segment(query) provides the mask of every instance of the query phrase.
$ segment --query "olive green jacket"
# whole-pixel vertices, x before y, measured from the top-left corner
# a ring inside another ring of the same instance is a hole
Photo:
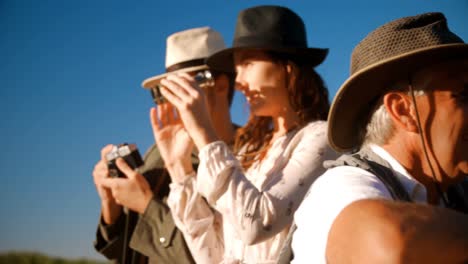
[[[117,263],[132,263],[136,264],[149,263],[195,263],[181,233],[176,227],[169,209],[165,202],[169,191],[170,178],[165,168],[157,148],[154,144],[147,152],[144,157],[145,164],[139,168],[139,172],[143,174],[153,188],[156,191],[145,212],[141,215],[131,211],[121,215],[114,225],[105,225],[101,220],[97,228],[96,237],[94,244],[96,250],[109,259],[113,260]],[[198,157],[194,152],[192,155],[192,162],[196,168],[198,164]]]

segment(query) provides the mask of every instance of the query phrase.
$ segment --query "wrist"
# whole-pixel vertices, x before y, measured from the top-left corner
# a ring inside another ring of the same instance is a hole
[[[104,208],[109,208],[110,210],[119,206],[114,198],[105,198],[101,199],[101,207]]]
[[[194,172],[193,168],[191,163],[176,162],[172,164],[167,166],[167,169],[173,182],[180,183],[184,183]]]
[[[198,150],[202,149],[205,146],[211,143],[219,140],[215,133],[211,130],[205,130],[204,132],[199,134],[199,136],[195,139],[194,140],[195,145],[196,145]]]
[[[101,206],[101,210],[102,216],[104,223],[108,225],[113,224],[114,224],[120,215],[123,207],[114,202],[112,203],[102,201]]]
[[[137,213],[142,214],[144,214],[150,203],[153,197],[153,192],[148,192],[148,193],[144,195],[140,208],[137,211]]]

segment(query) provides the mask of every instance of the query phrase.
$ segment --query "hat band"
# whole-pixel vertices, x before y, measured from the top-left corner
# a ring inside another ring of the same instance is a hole
[[[171,72],[185,68],[191,67],[204,65],[205,64],[205,60],[204,58],[202,59],[197,59],[186,61],[171,65],[171,66],[166,68],[166,72]]]
[[[287,48],[307,48],[307,42],[303,39],[295,39],[291,37],[286,38],[279,36],[263,35],[259,34],[256,36],[246,36],[234,38],[233,47],[248,47],[271,48],[280,48],[278,49]]]

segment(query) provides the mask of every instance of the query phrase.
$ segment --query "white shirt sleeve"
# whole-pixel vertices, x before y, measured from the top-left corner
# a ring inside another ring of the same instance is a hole
[[[184,184],[174,183],[170,183],[170,191],[168,199],[168,205],[170,209],[176,225],[182,232],[189,248],[196,263],[221,263],[224,251],[224,246],[221,221],[221,216],[211,209],[205,199],[194,190],[195,176],[188,179]]]
[[[392,197],[383,183],[374,175],[364,170],[355,167],[345,166],[339,166],[329,170],[316,181],[295,214],[295,221],[297,228],[294,234],[292,242],[292,247],[294,255],[293,263],[326,263],[325,257],[328,234],[335,219],[344,208],[356,200],[375,198],[392,199]]]
[[[322,165],[324,160],[336,158],[336,153],[328,146],[326,134],[326,122],[316,122],[310,124],[299,131],[291,138],[280,144],[273,144],[260,166],[269,169],[249,169],[248,174],[244,172],[238,161],[223,142],[214,142],[201,149],[199,154],[200,162],[198,169],[196,188],[223,217],[223,221],[234,227],[237,235],[245,243],[249,245],[262,241],[271,237],[286,228],[292,223],[293,215],[313,181],[325,171]],[[273,158],[269,159],[271,153]]]

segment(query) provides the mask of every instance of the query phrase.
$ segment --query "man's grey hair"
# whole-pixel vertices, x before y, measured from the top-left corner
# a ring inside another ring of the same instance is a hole
[[[383,95],[377,103],[371,115],[366,127],[364,139],[363,146],[370,144],[382,145],[386,143],[392,136],[394,131],[394,127],[393,122],[383,103]],[[392,91],[407,91],[408,95],[412,95],[409,89],[408,81],[402,82],[401,81],[396,83],[393,87]],[[416,90],[413,90],[415,96],[420,96],[425,94],[424,90],[413,87]]]
[[[372,143],[379,145],[385,144],[393,136],[394,130],[394,125],[392,120],[383,103],[383,94],[382,96],[371,113],[370,118],[367,124],[366,130],[361,133],[365,134],[362,146]],[[434,78],[438,78],[438,74],[434,74],[434,67],[441,67],[445,65],[445,63],[452,63],[460,60],[458,59],[451,59],[444,62],[429,66],[423,68],[414,72],[408,79],[402,79],[393,83],[393,85],[388,85],[389,91],[396,91],[405,92],[411,96],[410,85],[411,84],[415,96],[420,96],[425,95],[428,91],[432,90],[430,85]],[[465,63],[467,63],[465,59]]]

